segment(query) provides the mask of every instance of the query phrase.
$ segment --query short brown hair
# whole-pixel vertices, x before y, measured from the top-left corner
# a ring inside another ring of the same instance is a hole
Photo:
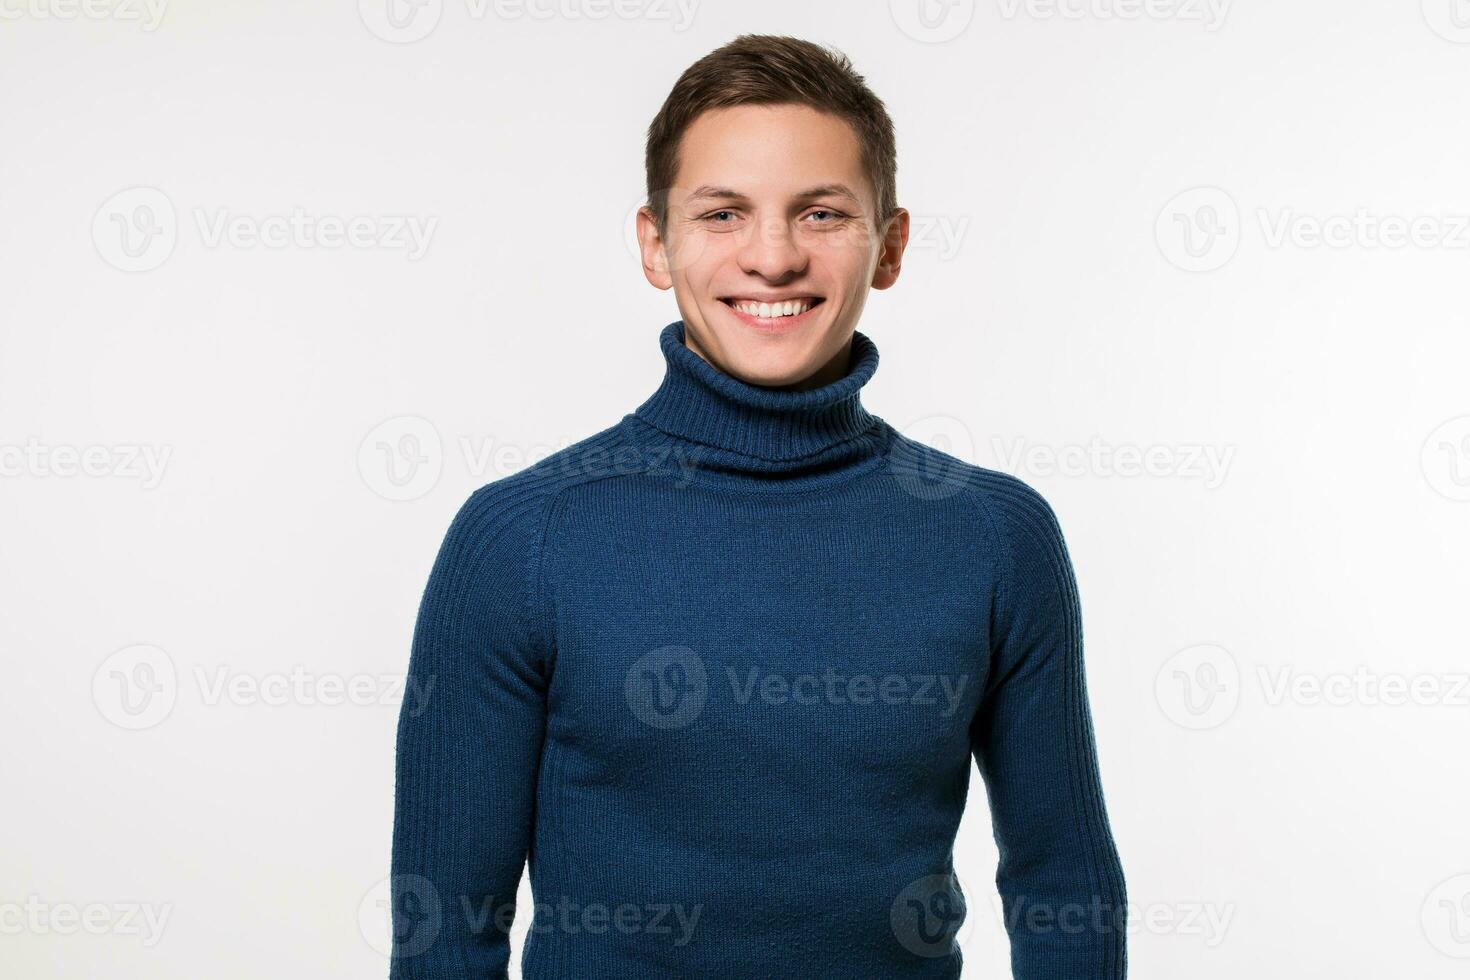
[[[877,231],[896,211],[896,146],[893,124],[882,101],[871,91],[843,52],[795,37],[743,34],[691,64],[680,76],[648,129],[646,151],[647,206],[653,211],[660,234],[666,233],[668,195],[677,171],[679,142],[689,125],[706,110],[751,104],[799,104],[842,117],[853,127],[858,138],[862,163],[872,184],[878,208]]]

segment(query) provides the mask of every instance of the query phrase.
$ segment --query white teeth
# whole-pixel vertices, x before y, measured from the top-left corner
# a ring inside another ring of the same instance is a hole
[[[800,315],[810,309],[812,304],[808,301],[800,300],[775,303],[755,303],[747,302],[731,304],[738,310],[747,314],[764,318],[776,318],[786,316]]]

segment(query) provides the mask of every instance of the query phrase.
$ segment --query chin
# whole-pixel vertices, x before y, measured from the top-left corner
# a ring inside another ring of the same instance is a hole
[[[775,343],[769,339],[744,335],[731,336],[723,333],[719,336],[722,352],[727,362],[724,369],[729,373],[752,384],[770,387],[779,387],[799,383],[822,368],[825,359],[821,356],[820,339],[817,335],[804,336],[786,335]]]

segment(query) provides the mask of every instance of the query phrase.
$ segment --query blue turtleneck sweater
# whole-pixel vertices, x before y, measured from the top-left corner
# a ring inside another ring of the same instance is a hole
[[[933,980],[958,978],[964,900],[951,852],[975,760],[985,783],[1000,860],[996,879],[1018,980],[1116,980],[1125,976],[1124,880],[1105,812],[1084,679],[1080,614],[1073,572],[1053,510],[1029,485],[907,439],[863,407],[858,394],[878,366],[874,342],[855,332],[846,376],[809,391],[762,389],[721,372],[686,347],[681,320],[659,335],[667,372],[655,393],[621,421],[471,495],[454,518],[431,571],[415,628],[409,674],[430,700],[405,707],[399,721],[393,850],[394,980],[491,980],[508,976],[510,917],[524,863],[535,900],[521,966],[526,980]],[[965,882],[972,901],[986,888]]]

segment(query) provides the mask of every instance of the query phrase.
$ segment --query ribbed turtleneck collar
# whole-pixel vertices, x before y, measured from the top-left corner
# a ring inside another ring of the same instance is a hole
[[[683,320],[665,326],[658,337],[667,368],[660,387],[633,413],[637,418],[670,436],[703,446],[719,465],[730,468],[769,471],[794,469],[872,450],[877,443],[871,432],[881,420],[866,411],[860,400],[860,390],[873,375],[879,362],[876,344],[862,332],[854,331],[847,373],[828,384],[805,390],[781,390],[754,385],[722,372],[686,346]]]

